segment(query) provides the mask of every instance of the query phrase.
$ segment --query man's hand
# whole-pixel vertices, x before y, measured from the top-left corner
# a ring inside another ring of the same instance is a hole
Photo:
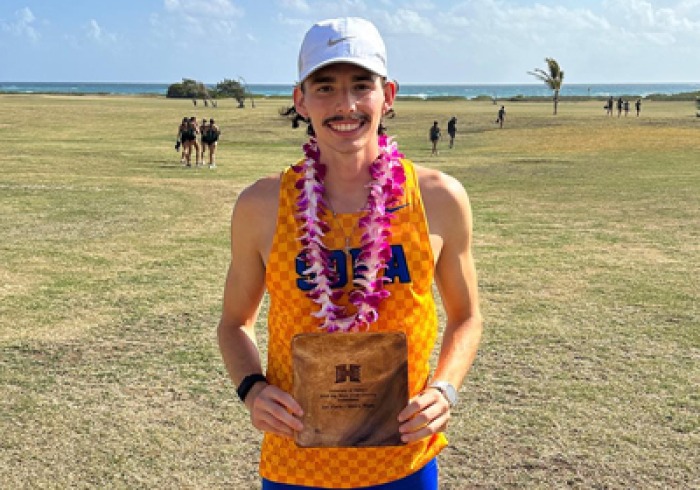
[[[400,425],[399,430],[402,435],[402,441],[406,443],[410,443],[429,436],[436,434],[445,430],[451,415],[450,409],[448,401],[442,393],[435,388],[429,388],[410,400],[406,408],[400,413],[398,418]]]
[[[246,398],[246,405],[250,413],[252,424],[259,430],[287,437],[293,437],[295,432],[301,431],[303,426],[299,418],[304,414],[301,406],[287,393],[272,385],[258,382],[251,390]]]

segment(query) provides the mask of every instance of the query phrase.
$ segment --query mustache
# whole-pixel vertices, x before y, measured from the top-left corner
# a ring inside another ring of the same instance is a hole
[[[323,120],[324,125],[335,122],[340,122],[349,120],[353,120],[361,122],[367,122],[371,119],[369,117],[363,114],[352,114],[348,116],[337,115],[329,117]]]

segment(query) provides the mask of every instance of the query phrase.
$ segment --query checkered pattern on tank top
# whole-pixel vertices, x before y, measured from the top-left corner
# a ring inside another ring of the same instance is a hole
[[[414,396],[424,389],[429,375],[429,359],[435,343],[438,323],[432,289],[434,266],[426,218],[413,164],[407,160],[401,160],[407,176],[403,200],[393,211],[391,246],[394,250],[394,257],[387,272],[394,280],[384,286],[392,293],[379,307],[379,320],[370,326],[370,331],[402,331],[407,335],[409,367],[409,395]],[[437,455],[448,444],[445,436],[441,433],[409,445],[394,447],[346,448],[298,448],[291,439],[269,434],[264,437],[259,471],[263,477],[273,481],[297,485],[342,488],[376,485],[402,478],[418,470]],[[268,321],[269,340],[267,378],[273,384],[288,392],[292,390],[293,375],[290,344],[293,335],[304,332],[318,332],[320,321],[310,314],[319,309],[296,284],[300,277],[296,263],[300,248],[298,225],[295,219],[297,190],[294,185],[299,176],[288,167],[282,174],[279,211],[273,245],[266,269],[266,285],[270,298]],[[361,234],[357,222],[362,212],[323,217],[332,229],[324,237],[324,242],[338,257],[345,256],[347,271],[351,271],[351,256],[345,253],[345,237],[352,230],[352,248],[359,249]],[[352,289],[352,277],[344,287],[346,293]],[[347,293],[339,303],[347,305]]]

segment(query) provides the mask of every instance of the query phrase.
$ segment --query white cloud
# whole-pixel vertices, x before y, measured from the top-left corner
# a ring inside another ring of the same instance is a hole
[[[409,2],[402,2],[401,5],[405,9],[417,11],[432,11],[437,9],[436,5],[432,2],[428,0],[413,0]]]
[[[230,0],[164,0],[164,4],[165,10],[173,14],[199,18],[206,18],[211,20],[218,19],[231,19],[243,16],[243,11]]]
[[[424,36],[428,38],[434,38],[440,35],[439,31],[435,28],[430,20],[421,16],[418,12],[411,10],[402,8],[397,10],[391,14],[386,14],[384,18],[384,23],[391,33],[399,33],[403,35],[415,35]]]
[[[103,43],[114,42],[117,40],[116,35],[106,32],[99,24],[95,19],[91,19],[85,27],[86,37],[98,43]]]
[[[278,13],[276,17],[276,22],[284,26],[291,26],[297,28],[303,28],[308,29],[311,25],[311,21],[305,19],[293,17],[288,17],[280,13]]]
[[[648,30],[663,31],[693,31],[697,33],[700,29],[700,0],[689,0],[671,3],[663,7],[654,7],[650,2],[643,0],[618,0],[614,1],[606,0],[603,5],[607,13],[621,24],[628,25],[631,30],[642,31]]]
[[[9,23],[2,22],[0,25],[3,31],[8,32],[21,37],[26,37],[33,41],[38,41],[41,36],[34,26],[36,19],[33,13],[28,7],[24,7],[23,9],[16,11],[14,15],[16,21]]]
[[[303,13],[307,13],[311,12],[311,8],[306,0],[279,0],[280,7],[288,10],[292,10],[297,11]]]
[[[230,38],[238,36],[238,28],[237,21],[244,16],[244,11],[238,7],[230,0],[163,0],[164,12],[161,14],[151,14],[149,21],[154,35],[158,38],[169,39],[182,49],[188,49],[191,44],[191,38],[199,39],[203,38],[212,39],[225,43]]]
[[[98,41],[100,41],[102,36],[102,31],[97,21],[93,19],[91,19],[87,27],[87,33],[88,37]]]
[[[332,2],[317,2],[317,4],[312,6],[312,11],[315,15],[313,21],[317,21],[326,18],[346,16],[366,16],[368,10],[367,3],[363,0],[336,0]]]

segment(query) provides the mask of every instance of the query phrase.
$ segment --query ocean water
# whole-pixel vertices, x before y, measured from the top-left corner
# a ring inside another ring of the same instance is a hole
[[[467,84],[400,84],[399,95],[424,99],[449,96],[470,99],[482,96],[501,98],[509,98],[521,95],[527,97],[551,97],[551,91],[542,83],[534,84],[485,84],[481,85]],[[73,94],[165,95],[169,84],[143,83],[100,83],[78,82],[0,82],[0,92],[9,93],[50,93]],[[629,84],[564,84],[561,91],[561,96],[588,96],[593,97],[630,95],[644,97],[653,94],[662,94],[669,95],[681,93],[700,91],[700,83],[633,83]],[[293,84],[249,84],[248,89],[257,96],[291,96]]]

